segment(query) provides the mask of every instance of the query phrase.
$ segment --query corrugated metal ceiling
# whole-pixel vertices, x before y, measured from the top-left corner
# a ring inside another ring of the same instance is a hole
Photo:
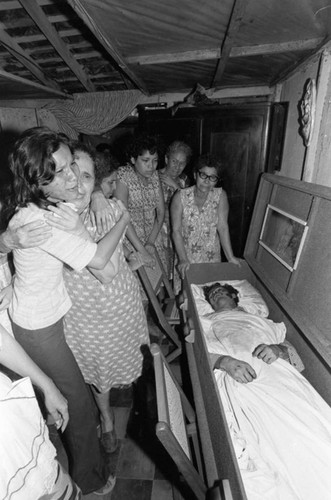
[[[152,0],[0,0],[0,69],[16,76],[65,94],[85,92],[139,88],[147,94],[190,91],[198,83],[207,88],[216,88],[273,85],[280,76],[284,77],[296,65],[319,49],[330,38],[331,22],[331,0],[170,0],[164,2]],[[16,99],[19,94],[17,79],[15,90],[11,85],[4,85],[5,76],[1,76],[0,89],[2,99]],[[23,93],[32,97],[44,97],[37,88],[26,87]]]

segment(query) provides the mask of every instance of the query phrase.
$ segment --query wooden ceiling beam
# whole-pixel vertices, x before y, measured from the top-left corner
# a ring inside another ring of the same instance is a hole
[[[300,51],[313,50],[317,47],[323,42],[324,38],[313,38],[315,39],[300,40],[296,40],[287,42],[279,43],[265,44],[249,46],[236,47],[232,47],[230,54],[230,58],[246,56],[263,55]]]
[[[96,24],[80,0],[67,0],[77,14],[89,28],[99,42],[105,49],[107,52],[114,60],[121,70],[139,89],[145,93],[148,93],[147,89],[144,82],[129,68],[124,58],[120,52],[115,41],[115,40],[104,34]]]
[[[311,59],[313,59],[317,53],[325,47],[329,46],[331,38],[330,36],[323,38],[322,42],[307,54],[292,64],[290,68],[288,68],[279,74],[269,85],[273,86],[277,84],[288,78],[295,73],[301,68],[305,67]]]
[[[246,6],[246,0],[235,0],[228,26],[221,48],[221,56],[217,63],[213,79],[212,78],[211,87],[219,85],[232,49],[234,43],[242,21],[245,12]]]
[[[7,34],[1,22],[0,27],[0,43],[6,48],[9,53],[13,56],[41,82],[46,86],[60,91],[61,89],[59,85],[55,82],[49,79],[42,70],[39,66],[19,45],[14,39]]]
[[[195,61],[201,60],[216,59],[220,57],[220,48],[212,49],[190,51],[174,53],[162,54],[148,55],[144,56],[128,57],[127,56],[126,61],[130,64],[147,65],[154,64],[173,63]]]
[[[55,49],[73,72],[86,90],[91,91],[95,91],[95,87],[87,74],[74,58],[68,48],[59,36],[55,28],[50,23],[47,17],[39,6],[35,0],[20,0],[20,2],[24,8]]]
[[[184,62],[217,59],[221,57],[221,48],[213,48],[213,49],[209,49],[172,53],[156,54],[152,55],[127,57],[126,60],[129,64],[145,65]],[[322,42],[323,38],[315,38],[317,39],[303,40],[298,40],[289,42],[270,44],[257,45],[238,47],[231,47],[229,58],[248,56],[263,55],[295,51],[315,49]]]

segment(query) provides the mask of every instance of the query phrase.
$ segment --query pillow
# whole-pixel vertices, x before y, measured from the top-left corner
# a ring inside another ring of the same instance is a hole
[[[191,287],[195,301],[199,316],[214,312],[211,306],[205,298],[203,290],[204,286],[212,284],[216,282],[223,284],[227,283],[235,288],[239,293],[239,301],[238,305],[243,308],[246,312],[263,317],[268,317],[269,313],[268,307],[258,290],[246,280],[216,280],[216,281],[207,283],[200,285],[192,284]]]

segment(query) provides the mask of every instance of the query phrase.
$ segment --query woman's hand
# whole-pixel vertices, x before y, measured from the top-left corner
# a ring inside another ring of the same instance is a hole
[[[143,265],[147,267],[154,268],[156,264],[156,261],[154,256],[148,251],[146,247],[145,246],[143,250],[139,252],[143,262]]]
[[[67,204],[59,202],[56,207],[51,205],[47,208],[50,213],[46,213],[44,216],[46,220],[49,225],[61,230],[69,232],[77,235],[81,235],[85,232],[85,228],[83,223],[78,213],[69,206]]]
[[[49,413],[53,418],[55,423],[56,428],[61,430],[63,432],[67,425],[69,420],[68,403],[67,401],[51,380],[50,381],[46,388],[43,388],[45,399],[45,404],[47,409]]]
[[[270,364],[277,360],[279,358],[280,354],[280,349],[281,349],[278,345],[274,344],[269,345],[263,344],[259,344],[255,349],[252,354],[256,357],[264,361],[265,363]]]
[[[127,223],[127,225],[130,221],[130,214],[127,208],[121,200],[117,200],[117,204],[121,211],[121,217],[124,217],[124,219]]]
[[[11,302],[13,293],[13,288],[12,284],[11,284],[6,287],[3,288],[0,292],[0,311],[2,311],[6,310],[9,306]]]
[[[109,205],[107,200],[102,192],[103,191],[94,191],[91,196],[91,206],[90,204],[91,212],[91,217],[92,225],[96,226],[98,234],[104,234],[109,232],[111,228],[111,222],[109,216]]]
[[[144,265],[143,258],[139,252],[132,251],[131,254],[129,254],[127,261],[129,266],[132,271],[134,271],[138,269],[142,266]]]
[[[178,271],[180,275],[181,278],[184,279],[186,271],[188,270],[190,266],[190,262],[187,260],[182,260],[184,261],[179,261],[178,266]]]
[[[30,248],[40,246],[48,240],[52,233],[51,229],[44,221],[40,219],[29,223],[17,228],[13,229],[12,230],[10,222],[7,229],[2,235],[3,244],[7,247],[8,251],[15,250],[13,249]]]
[[[180,188],[179,184],[172,178],[169,176],[164,172],[160,172],[159,175],[160,178],[162,182],[171,187],[172,187],[177,190],[178,189]]]
[[[241,264],[242,260],[238,258],[234,257],[232,257],[228,262],[238,266],[241,267]]]

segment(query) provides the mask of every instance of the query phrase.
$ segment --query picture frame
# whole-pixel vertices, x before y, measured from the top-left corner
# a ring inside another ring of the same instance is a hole
[[[308,229],[307,222],[268,203],[266,210],[259,240],[259,244],[272,255],[291,272],[297,268],[300,257]]]

